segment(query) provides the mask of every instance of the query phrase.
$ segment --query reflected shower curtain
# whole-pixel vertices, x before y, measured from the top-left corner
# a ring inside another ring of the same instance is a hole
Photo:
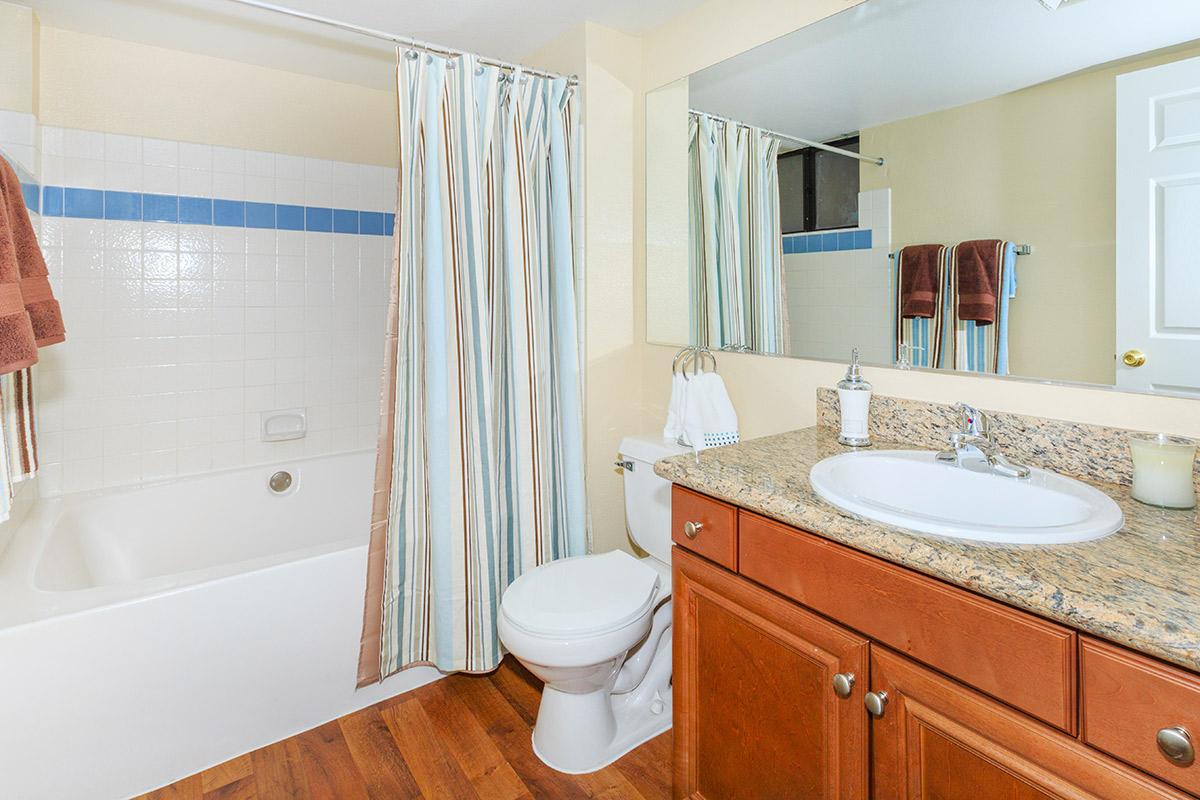
[[[691,280],[692,342],[711,347],[745,348],[757,351],[780,353],[787,338],[777,163],[780,140],[760,129],[721,120],[703,114],[691,113],[689,121],[689,201],[690,223],[689,254]]]
[[[583,554],[586,546],[578,295],[582,276],[576,227],[578,130],[573,93],[566,80],[505,73],[470,56],[448,59],[410,52],[399,58],[400,163],[396,237],[359,681],[362,686],[418,663],[449,671],[486,671],[496,667],[503,653],[495,628],[501,593],[522,572],[556,558]]]

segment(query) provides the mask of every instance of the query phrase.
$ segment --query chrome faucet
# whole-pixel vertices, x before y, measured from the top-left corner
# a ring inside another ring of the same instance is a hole
[[[948,438],[951,448],[937,453],[937,460],[955,464],[960,467],[979,472],[993,472],[1000,475],[1021,479],[1030,477],[1031,471],[1027,466],[1011,462],[1000,453],[991,430],[991,420],[985,413],[960,401],[955,407],[960,415],[960,429],[950,434]]]

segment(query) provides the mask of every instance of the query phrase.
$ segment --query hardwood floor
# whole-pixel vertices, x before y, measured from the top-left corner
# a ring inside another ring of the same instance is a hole
[[[540,698],[540,683],[510,656],[493,674],[482,676],[454,675],[235,759],[143,796],[147,800],[273,800],[285,798],[398,800],[404,798],[450,798],[466,800],[516,800],[520,798],[602,798],[606,800],[656,800],[671,796],[671,732],[658,736],[603,770],[588,775],[568,776],[546,767],[532,752],[530,736]]]

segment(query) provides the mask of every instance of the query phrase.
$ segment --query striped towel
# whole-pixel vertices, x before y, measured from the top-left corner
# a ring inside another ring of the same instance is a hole
[[[972,320],[958,319],[957,302],[950,302],[947,311],[951,319],[950,330],[954,331],[950,344],[951,354],[949,360],[955,370],[1002,375],[1009,374],[1008,350],[1009,306],[1017,291],[1016,250],[1014,243],[1004,242],[1002,272],[997,300],[996,325],[980,325]],[[956,298],[958,293],[956,261],[952,256],[952,264],[948,276],[948,298]]]
[[[949,250],[943,247],[939,257],[939,295],[934,302],[935,312],[932,318],[903,318],[901,311],[901,290],[906,248],[902,248],[895,253],[892,260],[891,287],[894,300],[893,315],[893,360],[898,361],[905,346],[909,348],[909,364],[918,367],[941,367],[945,336],[946,300],[945,284],[949,265]]]
[[[0,474],[0,523],[9,518],[14,497],[14,484],[29,479],[36,474],[38,467],[36,428],[34,410],[36,406],[32,366],[0,376]]]

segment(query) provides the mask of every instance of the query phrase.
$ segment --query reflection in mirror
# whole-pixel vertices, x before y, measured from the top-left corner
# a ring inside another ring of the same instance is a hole
[[[661,88],[647,100],[647,308],[649,340],[842,361],[857,346],[868,364],[941,368],[1200,394],[1200,134],[1200,17],[1189,0],[1069,0],[1052,13],[1036,0],[968,4],[955,0],[868,0],[863,4]]]

